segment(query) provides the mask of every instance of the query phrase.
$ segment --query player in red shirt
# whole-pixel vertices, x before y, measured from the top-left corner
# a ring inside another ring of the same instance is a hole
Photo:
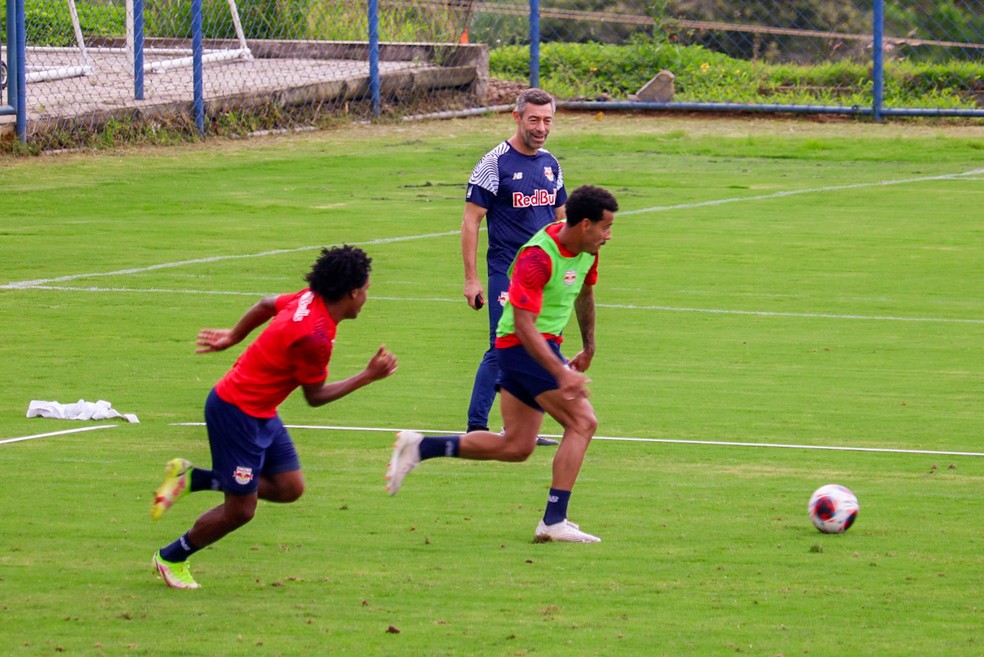
[[[188,532],[153,555],[153,568],[171,588],[200,588],[188,570],[188,557],[252,520],[259,499],[285,503],[296,501],[303,493],[304,482],[294,445],[277,413],[277,406],[300,386],[309,405],[325,405],[397,371],[397,358],[381,345],[362,372],[340,381],[328,383],[328,367],[338,323],[356,318],[366,301],[372,260],[360,249],[348,245],[324,250],[307,275],[308,288],[292,294],[266,297],[252,306],[232,329],[204,329],[198,334],[196,354],[221,351],[238,344],[256,328],[271,321],[208,395],[205,410],[213,470],[203,470],[180,458],[167,462],[165,481],[156,492],[150,517],[156,520],[185,494],[202,490],[223,491],[225,502],[200,516]]]

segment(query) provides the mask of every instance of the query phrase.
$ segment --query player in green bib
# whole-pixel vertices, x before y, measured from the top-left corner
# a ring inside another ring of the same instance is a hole
[[[563,426],[563,439],[553,461],[552,481],[545,512],[535,531],[535,541],[600,542],[599,538],[585,532],[567,518],[568,503],[587,449],[597,427],[597,419],[588,398],[586,372],[595,354],[595,310],[593,289],[597,279],[599,248],[611,239],[617,203],[613,195],[600,187],[582,186],[568,196],[566,221],[550,224],[535,234],[519,251],[511,267],[508,299],[497,327],[495,345],[500,371],[496,384],[504,423],[504,432],[474,431],[459,436],[427,437],[413,431],[399,431],[387,473],[389,494],[396,494],[405,476],[423,460],[443,456],[480,460],[525,461],[534,450],[545,411]],[[560,352],[564,330],[572,315],[576,315],[582,341],[582,349],[568,361]]]

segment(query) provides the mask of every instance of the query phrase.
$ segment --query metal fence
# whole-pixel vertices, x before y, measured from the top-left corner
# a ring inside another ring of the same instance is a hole
[[[153,140],[157,134],[222,134],[326,123],[340,116],[471,111],[514,101],[516,89],[529,84],[546,87],[569,106],[672,110],[794,111],[872,115],[984,116],[984,0],[815,0],[743,2],[716,0],[474,0],[341,0],[327,4],[313,0],[7,0],[0,37],[7,74],[0,100],[0,121],[15,121],[17,137],[42,149],[121,139]]]

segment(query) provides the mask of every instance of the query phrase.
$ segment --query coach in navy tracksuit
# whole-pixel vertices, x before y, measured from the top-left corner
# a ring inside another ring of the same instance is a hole
[[[461,230],[461,243],[465,277],[463,293],[469,305],[477,310],[488,299],[489,317],[489,344],[476,373],[467,419],[467,431],[488,430],[488,417],[495,398],[495,386],[498,370],[493,342],[509,286],[508,270],[519,248],[545,225],[566,218],[565,207],[567,197],[559,161],[543,147],[551,128],[556,106],[553,97],[542,89],[532,88],[520,93],[513,115],[517,132],[482,157],[472,171],[467,190]],[[483,218],[487,218],[488,236],[487,264],[489,285],[484,289],[477,270],[478,233]],[[558,444],[554,441],[540,437],[537,444]]]

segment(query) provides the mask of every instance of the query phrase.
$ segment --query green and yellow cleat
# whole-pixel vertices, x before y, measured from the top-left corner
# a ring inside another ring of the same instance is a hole
[[[163,559],[159,551],[152,557],[152,563],[155,573],[164,580],[169,587],[176,589],[197,589],[201,586],[195,581],[190,572],[188,561],[176,563],[167,561]]]
[[[151,512],[151,519],[156,521],[179,499],[189,493],[190,473],[193,466],[189,460],[179,458],[169,460],[165,467],[165,478],[160,487],[156,490]]]

